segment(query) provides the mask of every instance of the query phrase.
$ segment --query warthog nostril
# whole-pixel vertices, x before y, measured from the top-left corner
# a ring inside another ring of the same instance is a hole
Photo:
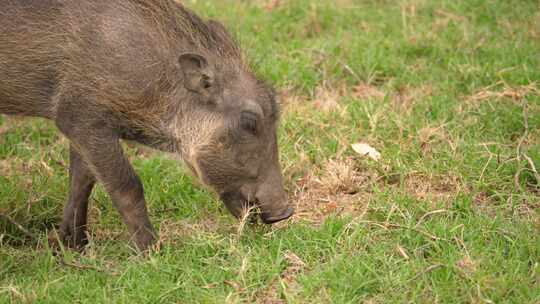
[[[272,224],[289,218],[290,217],[294,214],[294,209],[293,207],[289,207],[284,210],[284,211],[277,215],[273,215],[265,212],[261,213],[261,218],[265,224]]]

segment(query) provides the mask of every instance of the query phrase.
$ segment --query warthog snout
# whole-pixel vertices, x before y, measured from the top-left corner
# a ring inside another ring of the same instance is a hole
[[[250,200],[239,191],[233,191],[224,193],[219,196],[224,203],[226,207],[235,217],[239,218],[243,216],[244,212],[250,208],[254,207],[259,209],[260,216],[263,222],[267,224],[271,224],[290,218],[294,213],[294,208],[288,204],[286,198],[281,201],[270,201],[266,200],[266,204],[258,199]]]
[[[280,221],[285,220],[292,216],[294,213],[294,208],[290,206],[289,206],[285,208],[287,209],[282,210],[278,210],[278,212],[272,211],[274,212],[261,212],[261,219],[262,219],[264,223],[269,224],[275,223]]]
[[[221,198],[230,212],[239,219],[248,208],[255,207],[259,209],[259,213],[261,218],[264,223],[269,224],[275,223],[286,219],[290,217],[294,214],[294,209],[288,201],[287,195],[283,187],[281,173],[277,164],[269,168],[267,177],[263,181],[258,184],[244,185],[237,191],[232,191],[221,194]]]
[[[277,161],[269,170],[267,178],[260,184],[256,192],[255,197],[258,204],[257,204],[260,210],[260,215],[263,222],[270,224],[284,220],[292,216],[294,212],[294,208],[289,204],[286,192],[283,187],[282,176]]]

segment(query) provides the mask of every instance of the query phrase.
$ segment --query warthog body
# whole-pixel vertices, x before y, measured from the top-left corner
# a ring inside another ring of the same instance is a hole
[[[87,242],[86,230],[88,198],[96,181],[102,183],[125,222],[137,247],[144,251],[156,238],[147,214],[142,184],[123,152],[119,140],[133,140],[160,150],[178,154],[197,177],[218,193],[230,211],[238,217],[249,204],[260,208],[263,221],[270,223],[287,218],[294,212],[287,202],[278,161],[276,133],[277,108],[272,90],[253,75],[233,40],[222,25],[214,21],[204,21],[174,0],[3,0],[0,9],[0,113],[42,117],[54,120],[59,130],[70,140],[70,192],[59,231],[61,241],[71,247],[79,248]]]

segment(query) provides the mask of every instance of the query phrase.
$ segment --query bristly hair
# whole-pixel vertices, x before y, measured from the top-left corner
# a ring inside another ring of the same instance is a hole
[[[206,21],[197,16],[194,12],[186,8],[181,2],[174,0],[130,0],[135,4],[142,9],[144,13],[151,17],[155,21],[164,25],[163,29],[170,34],[174,35],[176,39],[182,39],[190,45],[194,47],[196,51],[216,55],[220,57],[220,59],[233,60],[239,63],[243,63],[243,56],[237,43],[222,24],[213,20]]]

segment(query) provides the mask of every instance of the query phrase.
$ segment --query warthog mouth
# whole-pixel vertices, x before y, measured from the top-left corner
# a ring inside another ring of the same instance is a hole
[[[284,211],[277,215],[271,215],[262,211],[260,215],[262,220],[265,224],[271,224],[288,219],[290,217],[294,214],[294,208],[290,207],[287,207]]]
[[[287,207],[283,210],[264,210],[268,208],[262,208],[260,202],[256,200],[249,200],[244,197],[238,190],[233,192],[227,192],[220,195],[221,199],[225,204],[227,208],[235,217],[240,218],[244,215],[246,211],[253,208],[257,209],[260,217],[262,221],[266,224],[271,224],[288,219],[290,217],[294,214],[294,208],[290,207]]]

